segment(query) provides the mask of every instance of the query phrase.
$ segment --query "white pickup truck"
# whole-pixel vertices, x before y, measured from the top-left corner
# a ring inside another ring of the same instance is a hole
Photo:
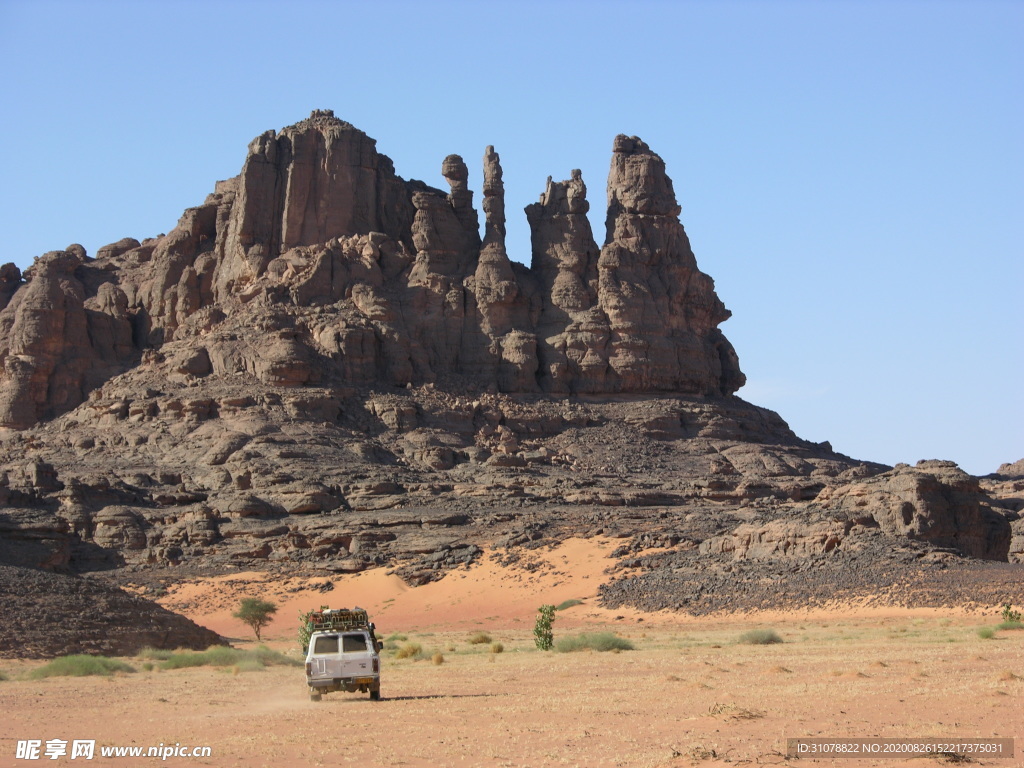
[[[305,666],[306,678],[311,701],[320,701],[324,693],[340,691],[369,693],[370,700],[380,700],[380,645],[376,637],[374,625],[369,622],[367,613],[363,608],[322,610],[311,614],[309,625],[311,631]]]

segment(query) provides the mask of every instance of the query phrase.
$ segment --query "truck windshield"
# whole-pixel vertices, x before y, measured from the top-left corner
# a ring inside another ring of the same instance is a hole
[[[366,639],[365,635],[361,634],[347,634],[343,636],[343,652],[362,652],[367,650]]]
[[[313,653],[317,655],[326,654],[337,654],[339,649],[338,635],[323,635],[316,638],[314,645]],[[347,637],[346,642],[347,645]]]

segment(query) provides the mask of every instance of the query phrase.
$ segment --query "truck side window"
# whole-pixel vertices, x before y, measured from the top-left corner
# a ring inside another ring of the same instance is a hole
[[[338,635],[324,635],[316,638],[313,652],[315,655],[328,654],[334,654],[338,653],[339,646],[338,639]],[[346,644],[347,646],[347,637]]]
[[[343,652],[365,652],[367,648],[365,635],[359,634],[347,634],[343,636]]]

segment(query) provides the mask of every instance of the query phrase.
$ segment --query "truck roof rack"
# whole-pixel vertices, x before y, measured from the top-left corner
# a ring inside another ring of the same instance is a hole
[[[309,616],[309,625],[312,632],[325,631],[341,631],[363,629],[371,629],[367,611],[358,607],[351,609],[344,608],[315,611]]]

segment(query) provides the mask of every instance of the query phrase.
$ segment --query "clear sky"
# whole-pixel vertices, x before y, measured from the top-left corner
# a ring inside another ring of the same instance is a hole
[[[538,2],[241,2],[67,2],[0,0],[0,110],[6,135],[0,199],[1,259],[26,266],[39,254],[79,241],[90,251],[128,235],[140,239],[171,230],[183,209],[201,202],[217,180],[238,174],[250,139],[328,107],[375,138],[400,175],[444,187],[440,161],[451,152],[466,158],[479,207],[480,160],[488,143],[502,155],[512,258],[529,263],[529,234],[522,208],[537,199],[549,174],[562,180],[579,167],[589,188],[595,234],[603,242],[605,182],[614,135],[640,135],[666,161],[697,259],[735,316],[723,325],[749,379],[740,396],[781,413],[798,434],[859,458],[892,463],[944,457],[979,475],[1024,456],[1022,257],[1024,238],[1024,2],[913,0]]]

